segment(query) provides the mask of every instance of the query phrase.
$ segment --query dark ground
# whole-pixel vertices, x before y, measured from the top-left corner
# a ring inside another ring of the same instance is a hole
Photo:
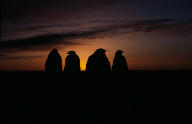
[[[131,72],[122,74],[112,73],[106,74],[102,73],[98,74],[90,74],[83,72],[79,74],[69,74],[63,73],[53,74],[41,72],[1,72],[1,104],[1,121],[5,122],[32,123],[37,123],[41,122],[50,123],[115,123],[192,123],[192,107],[191,97],[192,99],[191,91],[192,75],[191,71],[129,71]]]

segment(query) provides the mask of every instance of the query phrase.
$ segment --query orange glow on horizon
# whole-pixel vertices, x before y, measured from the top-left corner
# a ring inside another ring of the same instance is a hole
[[[86,67],[87,59],[81,59],[80,64],[81,71],[85,71],[86,69]]]
[[[190,56],[185,58],[186,57],[180,57],[162,53],[161,49],[157,47],[154,50],[151,44],[151,41],[147,46],[147,41],[146,40],[145,44],[141,44],[140,40],[133,38],[130,36],[126,36],[125,38],[121,39],[116,38],[94,39],[90,39],[92,40],[88,43],[75,45],[64,45],[60,44],[57,46],[53,46],[53,48],[57,48],[62,58],[62,69],[64,69],[65,63],[65,59],[67,55],[68,51],[75,50],[80,59],[80,67],[82,71],[86,71],[86,64],[89,56],[93,54],[97,48],[103,48],[107,50],[106,53],[112,67],[112,65],[116,50],[121,49],[124,51],[123,55],[125,56],[129,67],[129,70],[158,70],[181,69],[185,69],[192,68],[191,66],[192,60],[191,62]],[[48,55],[51,50],[52,49],[50,49],[43,51],[39,50],[35,51],[27,51],[18,53],[14,53],[9,56],[11,57],[24,56],[24,58],[14,59],[4,59],[0,60],[0,70],[3,71],[44,71],[45,63]],[[29,57],[32,56],[42,56],[38,58]],[[117,43],[118,40],[118,45]]]

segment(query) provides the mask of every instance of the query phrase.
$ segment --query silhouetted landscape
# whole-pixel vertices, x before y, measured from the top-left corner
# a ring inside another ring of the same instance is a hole
[[[1,84],[2,101],[1,110],[2,115],[1,119],[3,122],[20,123],[187,123],[192,122],[190,114],[191,110],[191,85],[190,87],[191,79],[191,73],[182,71],[132,71],[124,74],[116,73],[95,73],[91,74],[86,72],[77,74],[61,73],[54,74],[39,72],[9,72],[0,74],[5,82]]]
[[[1,0],[1,25],[0,48],[0,112],[0,122],[2,123],[125,123],[192,123],[192,101],[191,103],[192,62],[192,0]]]
[[[122,50],[117,50],[113,62],[112,69],[105,53],[107,51],[101,48],[95,51],[88,59],[86,66],[86,71],[82,72],[80,70],[80,60],[75,51],[68,51],[68,55],[65,59],[64,71],[62,68],[62,58],[57,49],[52,49],[48,55],[45,64],[45,71],[23,72],[6,72],[2,73],[2,80],[6,82],[2,83],[3,102],[2,109],[3,118],[0,120],[10,123],[187,123],[192,122],[191,117],[188,113],[191,113],[191,89],[190,85],[191,81],[191,71],[154,71],[129,71],[127,63]]]
[[[68,51],[68,55],[65,59],[64,71],[62,68],[62,58],[57,49],[52,49],[47,58],[45,65],[45,72],[12,72],[2,73],[3,80],[11,83],[4,83],[3,86],[4,99],[3,112],[3,121],[11,123],[187,123],[192,122],[191,118],[188,114],[191,110],[191,99],[190,87],[188,87],[191,81],[191,71],[129,71],[127,63],[122,50],[117,50],[114,58],[112,68],[105,53],[107,51],[101,48],[95,51],[88,59],[86,66],[86,71],[82,72],[80,70],[80,60],[75,51]],[[9,79],[8,76],[15,77]]]

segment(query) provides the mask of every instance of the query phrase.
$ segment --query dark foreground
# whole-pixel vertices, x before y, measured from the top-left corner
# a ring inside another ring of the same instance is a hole
[[[3,103],[1,106],[1,121],[5,122],[20,123],[99,123],[192,123],[191,114],[192,107],[191,97],[191,88],[192,79],[190,71],[134,71],[124,74],[117,74],[113,73],[107,74],[90,74],[86,73],[74,74],[70,74],[62,73],[54,74],[39,72],[1,72],[1,103]]]

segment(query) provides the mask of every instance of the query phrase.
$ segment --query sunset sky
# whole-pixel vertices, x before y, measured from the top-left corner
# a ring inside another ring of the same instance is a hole
[[[163,70],[192,69],[192,0],[1,0],[1,31],[0,54],[0,70],[3,71],[11,70],[26,71],[40,71],[44,70],[44,64],[49,53],[53,48],[57,48],[63,60],[63,67],[68,50],[74,50],[79,55],[81,62],[81,69],[85,71],[86,62],[89,56],[98,48],[103,48],[107,50],[106,54],[112,64],[112,63],[116,50],[121,49],[125,52],[123,54],[126,58],[129,66],[129,70]]]

